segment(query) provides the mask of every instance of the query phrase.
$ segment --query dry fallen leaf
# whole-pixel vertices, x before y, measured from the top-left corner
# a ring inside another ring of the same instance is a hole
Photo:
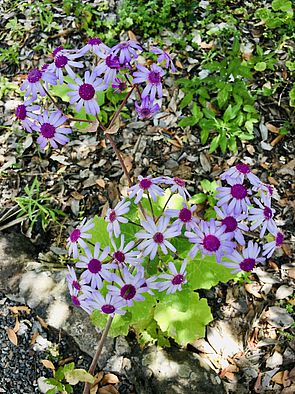
[[[278,384],[282,385],[283,383],[283,377],[284,371],[280,371],[278,372],[273,376],[271,380]]]
[[[11,306],[13,307],[8,307],[9,310],[14,314],[19,314],[19,312],[26,312],[28,315],[31,311],[29,307],[25,306]]]
[[[102,381],[103,386],[104,385],[109,384],[115,384],[119,383],[119,381],[118,377],[114,374],[110,373],[107,373],[104,377]]]
[[[96,180],[96,184],[100,187],[104,189],[105,187],[105,181],[101,178],[100,178]]]
[[[42,359],[44,360],[41,360],[41,362],[43,365],[45,367],[54,371],[55,371],[55,367],[51,361],[46,359]]]
[[[200,48],[207,49],[212,49],[214,46],[214,42],[213,40],[208,43],[204,42],[201,42],[200,46],[202,47]]]
[[[115,387],[111,385],[107,385],[107,386],[102,387],[98,389],[99,394],[119,394],[119,392]]]
[[[13,329],[14,332],[17,333],[20,327],[20,324],[17,316],[16,315],[16,320],[15,325]]]
[[[35,344],[36,342],[37,337],[39,336],[39,332],[37,331],[35,331],[32,336],[30,343],[31,346]]]
[[[42,327],[46,329],[48,328],[48,325],[41,317],[37,316],[37,318]]]
[[[257,282],[254,282],[250,283],[246,283],[245,286],[246,291],[250,294],[260,299],[264,297],[263,296],[260,292],[261,288],[261,285]]]
[[[82,133],[95,133],[97,131],[99,124],[98,120],[94,119],[96,120],[94,120],[90,123],[88,124],[90,125],[82,129],[79,129],[79,132]]]
[[[274,133],[278,134],[279,132],[279,128],[278,128],[270,123],[266,123],[266,126],[268,130]]]
[[[9,339],[16,347],[18,344],[18,339],[16,334],[13,329],[9,328],[6,331]]]
[[[136,35],[130,30],[128,32],[128,36],[130,40],[137,41]]]

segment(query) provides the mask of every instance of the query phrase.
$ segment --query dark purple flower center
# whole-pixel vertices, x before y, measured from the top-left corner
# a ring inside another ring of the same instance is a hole
[[[74,280],[72,283],[72,286],[79,291],[81,290],[81,286],[78,281]]]
[[[263,211],[264,216],[266,220],[268,220],[272,218],[272,211],[269,207],[265,207]]]
[[[66,56],[62,55],[58,55],[55,59],[54,61],[57,68],[62,68],[66,66],[64,65],[67,65],[69,59]]]
[[[40,131],[42,135],[42,136],[48,139],[53,138],[55,134],[56,128],[52,125],[49,123],[45,123],[40,126]]]
[[[113,305],[109,304],[106,304],[101,307],[101,311],[106,314],[111,314],[115,311],[115,307]]]
[[[178,285],[183,283],[184,281],[184,275],[180,274],[177,274],[172,280],[172,284],[174,285]]]
[[[98,38],[92,38],[88,40],[87,44],[92,45],[92,46],[101,44],[103,42]]]
[[[163,243],[164,239],[164,237],[162,233],[160,232],[158,232],[154,234],[153,238],[154,242],[159,244],[162,243]]]
[[[231,187],[231,193],[233,197],[239,200],[240,200],[244,199],[247,195],[247,188],[241,184],[236,184],[232,186]]]
[[[86,84],[82,84],[79,88],[79,93],[80,97],[84,100],[90,100],[94,97],[95,93],[95,89],[94,88],[91,84],[85,83]]]
[[[240,163],[236,165],[236,169],[241,173],[243,174],[247,174],[250,173],[250,169],[248,165],[241,163]]]
[[[273,194],[273,187],[267,184],[266,186],[270,195],[272,196]]]
[[[151,84],[157,84],[161,83],[161,76],[159,72],[151,71],[150,71],[148,75],[148,79]]]
[[[108,67],[112,69],[116,69],[120,68],[120,65],[118,57],[113,55],[110,55],[106,57],[105,62]]]
[[[54,50],[52,53],[52,55],[54,58],[57,54],[59,52],[65,48],[62,46],[60,46],[55,49]]]
[[[152,181],[151,180],[147,178],[143,178],[139,183],[139,187],[144,190],[145,190],[149,189],[152,185]]]
[[[129,47],[129,43],[127,42],[122,42],[119,44],[119,48],[121,49],[128,48]]]
[[[184,181],[181,179],[177,177],[174,177],[173,179],[175,183],[179,186],[184,187],[185,185],[185,181]]]
[[[88,264],[88,269],[91,273],[95,274],[101,271],[102,265],[102,264],[99,260],[95,259],[91,259]]]
[[[109,215],[109,218],[110,222],[114,222],[116,220],[117,216],[115,210],[112,210]]]
[[[151,113],[151,110],[148,108],[142,108],[140,111],[140,113],[143,118],[147,118],[150,117]]]
[[[123,263],[125,260],[125,255],[124,253],[120,251],[115,251],[113,255],[114,259],[116,259],[119,263]]]
[[[42,65],[41,70],[43,72],[44,72],[48,69],[49,65],[50,64],[46,64],[46,63]]]
[[[278,247],[282,245],[284,241],[284,235],[282,233],[278,233],[276,237],[276,246],[278,246]]]
[[[80,302],[78,298],[79,297],[72,295],[74,296],[71,296],[72,301],[75,306],[79,307],[80,306]]]
[[[129,300],[133,298],[136,294],[136,288],[131,284],[126,284],[121,288],[120,293],[121,297],[125,299],[125,300]]]
[[[205,249],[211,252],[214,252],[218,250],[220,246],[220,242],[218,238],[215,236],[210,234],[206,236],[205,236],[203,240],[203,245]]]
[[[222,220],[222,225],[225,225],[226,227],[225,233],[226,231],[226,233],[235,231],[237,228],[237,221],[234,217],[230,216],[226,217]]]
[[[79,229],[75,229],[71,232],[70,237],[71,242],[76,242],[79,238],[81,234],[81,231]]]
[[[187,223],[187,222],[191,221],[192,217],[192,214],[190,210],[186,208],[184,208],[180,210],[179,215],[179,219],[183,222]]]
[[[23,104],[19,105],[18,106],[16,109],[15,113],[17,118],[21,120],[24,120],[26,117],[27,112],[26,110],[26,106]]]
[[[240,264],[240,268],[243,270],[248,272],[252,270],[254,267],[256,263],[255,259],[251,258],[247,258],[243,260]]]
[[[42,72],[40,70],[36,69],[33,69],[35,70],[30,71],[27,78],[29,83],[35,83],[39,81],[40,80],[42,76]]]

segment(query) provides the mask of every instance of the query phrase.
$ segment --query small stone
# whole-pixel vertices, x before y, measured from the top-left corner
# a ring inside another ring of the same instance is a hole
[[[179,165],[175,160],[171,159],[170,159],[166,162],[165,167],[168,169],[174,169],[179,167]]]
[[[292,295],[293,293],[293,289],[291,287],[284,285],[282,285],[277,289],[276,296],[277,299],[285,299]]]
[[[266,364],[267,368],[273,369],[283,364],[283,358],[282,354],[276,351],[275,351],[271,357],[270,357],[266,360]]]

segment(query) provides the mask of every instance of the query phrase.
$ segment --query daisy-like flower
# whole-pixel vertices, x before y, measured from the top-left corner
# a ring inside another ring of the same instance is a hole
[[[58,144],[65,145],[70,139],[65,135],[72,133],[71,128],[67,127],[60,127],[68,119],[60,111],[56,111],[49,115],[48,111],[46,109],[43,114],[39,115],[37,119],[39,124],[35,123],[31,126],[33,130],[39,132],[39,137],[37,138],[37,142],[43,150],[49,142],[52,148],[58,148]]]
[[[89,295],[92,291],[91,287],[87,285],[87,281],[81,277],[79,281],[78,279],[74,268],[68,265],[67,267],[69,272],[66,276],[67,283],[68,285],[69,291],[73,290],[73,292],[77,291],[78,293],[82,291],[84,294],[89,293]]]
[[[163,94],[162,89],[162,78],[165,72],[161,67],[154,64],[152,64],[150,70],[143,66],[139,64],[137,66],[138,71],[134,72],[133,75],[134,79],[133,80],[133,84],[140,84],[146,82],[147,84],[142,93],[142,99],[150,95],[150,99],[153,103],[157,93],[158,98],[162,98]]]
[[[89,314],[91,314],[93,310],[93,307],[91,301],[91,294],[87,292],[88,293],[84,293],[80,292],[74,288],[73,287],[69,287],[69,289],[71,297],[72,302],[76,307],[80,307],[84,310]]]
[[[252,187],[253,191],[257,192],[261,192],[265,194],[266,194],[266,196],[272,197],[274,190],[274,189],[271,185],[260,182],[258,185]]]
[[[174,264],[175,263],[170,262],[169,261],[168,266],[172,274],[167,273],[159,275],[159,279],[166,279],[166,280],[158,283],[158,291],[162,291],[167,290],[167,294],[172,294],[176,292],[177,291],[181,291],[182,289],[182,285],[186,283],[187,283],[185,270],[186,268],[187,262],[185,259],[181,266],[180,271],[178,272]]]
[[[117,297],[122,299],[125,303],[125,305],[132,306],[135,301],[143,301],[144,297],[140,294],[146,291],[146,287],[142,287],[146,282],[146,281],[143,275],[143,270],[138,270],[135,275],[131,274],[125,266],[122,271],[122,278],[115,274],[113,274],[112,279],[116,285],[108,285],[109,294]]]
[[[68,86],[72,91],[67,93],[70,98],[70,104],[76,103],[76,111],[79,112],[84,105],[86,113],[91,114],[95,116],[100,112],[100,108],[96,100],[95,92],[99,90],[103,90],[107,87],[103,83],[102,79],[97,79],[94,73],[90,74],[87,70],[84,75],[84,82],[80,78],[76,78],[76,84],[68,84]]]
[[[135,60],[138,56],[138,55],[136,51],[137,50],[143,51],[141,47],[136,41],[132,40],[127,40],[129,41],[123,41],[111,48],[112,53],[115,55],[119,56],[119,61],[122,66],[126,63],[130,63],[132,59],[132,56]]]
[[[177,71],[169,54],[162,50],[162,49],[153,46],[150,51],[158,55],[157,62],[160,63],[162,62],[165,63],[165,68],[168,69],[170,65],[172,72],[176,72]]]
[[[103,74],[103,80],[107,87],[116,79],[119,70],[120,70],[121,66],[118,57],[108,52],[107,52],[101,56],[103,60],[99,65],[95,67],[94,72],[95,75],[100,76]]]
[[[37,111],[41,108],[40,107],[39,105],[29,105],[31,104],[31,100],[29,100],[20,105],[18,105],[15,111],[15,114],[17,118],[21,123],[24,128],[25,128],[27,132],[31,133],[32,131],[32,127],[35,123],[31,120],[33,119],[37,119],[39,115],[36,114],[32,111]]]
[[[86,223],[86,218],[84,218],[81,223],[80,225],[73,229],[67,241],[67,248],[69,248],[69,256],[73,255],[74,258],[78,258],[79,253],[78,252],[78,245],[84,250],[88,247],[86,243],[83,239],[88,239],[93,238],[91,234],[87,233],[90,229],[94,227],[93,219],[89,219]]]
[[[130,209],[129,206],[131,203],[130,201],[125,202],[125,198],[123,198],[116,206],[114,209],[108,209],[106,215],[105,219],[108,223],[107,228],[107,230],[112,238],[113,233],[117,239],[118,238],[120,234],[121,230],[120,229],[120,223],[127,223],[128,219],[121,216],[127,213],[128,213]]]
[[[99,291],[96,291],[92,293],[91,305],[94,310],[98,310],[102,313],[111,316],[115,316],[115,314],[125,315],[126,311],[121,309],[122,308],[126,306],[126,303],[121,299],[119,297],[113,296],[108,293],[104,298],[102,295]]]
[[[142,198],[144,194],[145,193],[149,193],[151,197],[154,201],[156,201],[158,196],[164,196],[164,191],[155,183],[159,183],[155,177],[154,179],[150,176],[144,177],[140,176],[138,177],[139,183],[131,187],[130,187],[128,191],[130,192],[129,198],[133,198],[135,195],[136,197],[134,201],[136,205]]]
[[[69,50],[59,49],[55,54],[54,60],[52,64],[50,64],[47,70],[53,73],[56,77],[59,83],[62,84],[64,80],[64,72],[65,70],[72,79],[76,79],[76,75],[72,68],[73,67],[78,68],[82,68],[84,67],[83,63],[75,60],[83,55],[75,51],[71,54]]]
[[[216,198],[221,199],[217,202],[217,206],[222,206],[228,204],[228,209],[234,213],[235,216],[241,213],[247,213],[248,208],[251,204],[248,196],[251,192],[247,187],[236,181],[229,178],[227,178],[227,181],[230,185],[230,187],[217,187],[217,193]]]
[[[97,38],[92,38],[88,39],[87,44],[79,50],[81,56],[84,56],[87,52],[91,52],[97,55],[98,57],[103,58],[103,57],[105,53],[110,51],[110,48],[103,43],[100,39],[96,37]]]
[[[21,91],[25,91],[25,97],[30,97],[28,96],[32,95],[31,99],[33,101],[37,99],[37,94],[39,93],[43,98],[46,94],[41,82],[44,81],[45,83],[49,83],[53,85],[56,85],[56,76],[51,72],[47,69],[47,70],[42,72],[42,71],[38,69],[34,69],[28,73],[27,79],[23,82],[20,88]]]
[[[140,253],[140,252],[136,250],[132,251],[133,248],[135,244],[134,241],[131,241],[125,246],[124,247],[125,239],[124,235],[121,235],[121,240],[120,245],[121,246],[117,247],[113,239],[111,237],[111,242],[114,249],[112,256],[115,262],[120,265],[121,263],[122,265],[129,264],[135,266],[142,263],[143,259],[139,257]]]
[[[276,248],[280,248],[283,244],[284,240],[284,234],[278,231],[276,235],[274,240],[263,245],[263,252],[262,254],[267,257],[265,258],[270,258],[274,252]]]
[[[185,200],[191,197],[185,186],[186,185],[185,181],[180,178],[176,177],[171,178],[166,176],[164,178],[163,176],[162,182],[168,185],[170,185],[170,188],[171,192],[176,193],[177,193]]]
[[[127,86],[126,82],[123,81],[118,78],[115,78],[114,82],[112,83],[112,87],[114,90],[115,88],[114,93],[121,93],[126,90]]]
[[[172,227],[176,227],[179,231],[181,231],[183,226],[184,225],[187,231],[189,231],[195,227],[199,222],[199,219],[193,216],[193,212],[198,208],[194,205],[190,208],[186,205],[188,204],[183,203],[183,208],[179,210],[175,209],[169,209],[165,210],[163,214],[166,216],[171,217],[178,217],[178,218],[174,223],[173,221]]]
[[[277,231],[276,225],[273,219],[273,217],[275,210],[271,208],[271,198],[263,193],[261,196],[262,202],[258,199],[254,197],[254,201],[260,208],[250,208],[248,217],[249,221],[253,223],[250,228],[251,232],[257,228],[262,225],[260,233],[260,239],[264,236],[266,230],[268,230],[271,234],[276,235]]]
[[[223,180],[231,179],[232,180],[236,182],[234,183],[243,183],[245,178],[249,180],[252,185],[256,186],[261,183],[260,179],[255,175],[251,172],[250,167],[246,164],[242,163],[238,163],[235,167],[230,168],[220,175],[220,178]]]
[[[200,252],[201,250],[202,256],[207,255],[216,255],[217,262],[221,263],[221,258],[226,255],[231,255],[235,246],[235,243],[231,241],[233,234],[225,232],[226,227],[217,222],[213,218],[209,222],[201,221],[198,226],[194,226],[193,232],[185,232],[185,236],[189,239],[190,242],[195,244],[189,252],[189,256],[193,259],[199,250]]]
[[[109,253],[110,249],[109,247],[105,247],[101,253],[100,248],[100,244],[98,241],[95,245],[93,253],[87,248],[84,249],[86,256],[80,255],[79,260],[76,264],[76,268],[83,268],[87,269],[81,274],[81,279],[85,279],[86,283],[90,283],[90,286],[94,289],[100,289],[102,286],[102,278],[108,280],[109,280],[110,276],[109,269],[116,268],[116,264],[108,263],[103,263],[103,260],[105,260]]]
[[[172,252],[176,252],[175,248],[167,239],[175,237],[179,235],[180,231],[174,227],[167,228],[170,218],[161,216],[157,224],[149,217],[147,217],[146,221],[142,221],[141,223],[145,231],[145,232],[137,232],[134,236],[140,239],[144,239],[144,241],[138,245],[138,249],[143,250],[143,255],[146,256],[150,255],[150,259],[153,260],[155,257],[159,247],[165,255],[167,254],[169,248]]]
[[[233,268],[232,273],[236,273],[242,271],[250,272],[254,268],[257,263],[265,261],[265,258],[261,257],[258,257],[260,252],[260,248],[257,243],[254,243],[250,240],[247,246],[242,252],[242,255],[235,250],[232,255],[227,257],[227,259],[232,261],[221,262],[223,263],[221,264],[229,268]]]
[[[245,240],[242,231],[249,231],[249,227],[240,221],[245,220],[248,216],[247,214],[242,214],[234,215],[225,204],[221,209],[217,207],[214,208],[218,216],[222,219],[221,224],[226,226],[225,227],[225,232],[228,233],[232,233],[233,236],[237,242],[241,245],[245,245]]]
[[[143,97],[141,104],[139,105],[136,101],[135,103],[135,107],[136,111],[138,114],[140,119],[148,119],[152,117],[158,110],[159,112],[160,106],[156,103],[155,105],[151,100],[149,96],[148,96],[144,98]]]

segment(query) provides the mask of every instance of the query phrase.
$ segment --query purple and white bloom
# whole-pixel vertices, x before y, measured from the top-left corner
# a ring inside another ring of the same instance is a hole
[[[223,263],[221,264],[229,268],[233,268],[232,273],[236,273],[241,271],[245,271],[247,272],[252,271],[256,264],[260,262],[264,262],[266,258],[258,257],[260,252],[260,248],[257,243],[254,243],[250,240],[247,246],[242,252],[242,255],[235,250],[232,255],[227,257],[227,259],[232,261],[221,262]]]
[[[226,255],[231,255],[235,247],[235,243],[231,241],[233,234],[225,232],[226,227],[213,219],[208,222],[201,220],[199,225],[194,227],[193,232],[186,231],[185,235],[189,240],[190,242],[195,244],[189,252],[189,256],[193,259],[199,250],[202,254],[202,256],[207,255],[215,255],[217,262],[221,263],[221,258]]]
[[[248,208],[251,204],[248,196],[251,192],[247,187],[236,181],[229,178],[227,178],[227,182],[232,186],[228,187],[217,187],[217,193],[216,198],[219,198],[219,202],[218,200],[217,205],[218,206],[228,205],[228,209],[234,213],[235,216],[241,213],[247,213]]]
[[[142,99],[150,95],[150,99],[153,103],[157,93],[158,98],[162,98],[163,94],[162,89],[162,78],[165,72],[161,67],[154,64],[152,64],[150,70],[143,66],[138,63],[137,68],[140,71],[135,71],[133,74],[134,79],[133,80],[133,84],[140,84],[146,82],[147,84],[142,93]]]
[[[93,309],[98,310],[102,313],[110,316],[114,316],[116,314],[124,315],[127,311],[120,309],[126,306],[126,303],[121,299],[119,297],[113,296],[109,293],[108,292],[104,298],[101,293],[98,291],[94,291],[92,294],[91,304],[93,308]]]
[[[86,223],[86,218],[84,218],[79,226],[72,230],[68,239],[67,246],[69,249],[69,256],[73,255],[74,258],[78,258],[79,253],[78,252],[78,245],[84,250],[88,247],[86,243],[83,239],[88,239],[93,238],[91,234],[87,233],[90,229],[94,227],[93,219],[89,219]]]
[[[238,163],[235,167],[230,168],[220,175],[220,178],[223,180],[231,179],[232,180],[236,183],[243,183],[245,178],[249,180],[252,185],[256,186],[260,184],[261,182],[259,178],[251,172],[250,167],[246,164],[242,163]]]
[[[271,234],[276,235],[277,233],[277,228],[273,218],[275,210],[271,208],[271,198],[263,193],[261,196],[262,202],[258,199],[254,197],[254,201],[260,208],[251,208],[249,211],[248,220],[253,223],[250,228],[251,232],[257,228],[262,225],[260,233],[260,239],[264,236],[266,230],[268,230]]]
[[[174,264],[175,263],[170,262],[169,261],[168,266],[172,274],[167,274],[167,273],[159,275],[159,279],[166,279],[166,281],[164,281],[158,282],[158,291],[162,291],[167,290],[167,294],[172,294],[176,292],[177,291],[181,291],[182,289],[182,285],[186,283],[187,283],[185,270],[186,268],[187,262],[185,259],[182,264],[179,273],[177,270]]]
[[[165,68],[168,69],[170,65],[172,73],[177,71],[169,54],[161,49],[153,46],[150,51],[158,55],[157,61],[158,63],[165,62]]]
[[[155,275],[150,277],[146,279],[145,278],[145,283],[141,286],[144,290],[146,292],[152,295],[154,295],[152,289],[158,289],[158,284],[157,279],[158,281],[158,277],[159,276]]]
[[[176,177],[171,178],[166,176],[162,179],[163,184],[164,183],[170,185],[170,188],[171,192],[176,193],[178,193],[185,201],[186,199],[191,197],[185,186],[186,185],[185,181],[180,178]]]
[[[265,194],[266,194],[266,196],[272,197],[274,190],[273,186],[261,182],[257,185],[252,187],[253,191],[257,192],[261,192]]]
[[[108,233],[109,231],[111,238],[113,233],[117,239],[118,238],[121,232],[120,227],[120,223],[127,223],[128,219],[122,216],[130,211],[129,205],[132,203],[129,201],[125,202],[125,198],[123,198],[116,206],[114,209],[108,209],[106,215],[105,219],[108,223],[107,228]]]
[[[276,235],[274,240],[263,245],[263,252],[262,254],[267,257],[265,258],[270,258],[274,252],[276,248],[280,248],[283,244],[284,240],[284,236],[283,233],[278,231]]]
[[[28,73],[27,79],[23,82],[20,88],[21,91],[25,91],[25,97],[30,97],[28,96],[32,95],[32,101],[37,100],[37,96],[38,92],[43,98],[46,94],[46,93],[42,85],[41,81],[44,81],[45,83],[49,83],[53,85],[56,85],[56,76],[51,72],[47,69],[46,71],[42,71],[38,69],[34,69]]]
[[[103,79],[106,86],[106,89],[109,85],[109,84],[113,83],[117,76],[119,70],[120,70],[121,66],[119,60],[119,58],[115,55],[111,54],[107,52],[101,56],[104,60],[97,66],[95,67],[94,72],[95,75],[100,76],[104,73]]]
[[[15,114],[17,118],[21,122],[22,126],[26,129],[27,132],[31,133],[33,130],[32,131],[32,127],[35,123],[31,120],[33,119],[37,119],[39,115],[36,114],[32,111],[39,111],[41,107],[38,105],[29,105],[31,104],[31,100],[27,101],[26,101],[22,104],[18,105],[15,111]]]
[[[123,81],[118,78],[115,78],[114,82],[112,83],[112,87],[114,90],[115,88],[114,93],[121,93],[126,90],[127,86],[126,82]]]
[[[79,281],[78,279],[74,268],[68,265],[67,267],[69,271],[67,275],[66,276],[67,283],[68,285],[69,291],[73,290],[75,293],[75,289],[79,294],[79,292],[83,292],[84,294],[89,293],[90,295],[93,289],[89,286],[87,285],[87,281],[81,277]]]
[[[74,79],[76,78],[76,74],[72,69],[72,67],[78,68],[82,68],[84,67],[83,63],[75,60],[83,55],[75,51],[71,51],[75,53],[70,53],[70,50],[59,49],[55,54],[53,63],[50,64],[47,70],[53,73],[60,84],[63,84],[64,80],[64,71],[66,71],[71,78]]]
[[[249,230],[248,226],[240,222],[247,218],[247,214],[242,214],[234,215],[229,209],[226,205],[225,205],[221,207],[222,209],[215,207],[214,208],[218,216],[222,219],[221,224],[226,226],[225,231],[226,233],[230,232],[238,243],[241,245],[245,245],[245,240],[242,231],[249,231]]]
[[[171,217],[178,217],[178,218],[174,223],[173,221],[172,227],[176,227],[179,231],[181,231],[184,224],[186,230],[189,231],[191,230],[198,224],[200,220],[197,218],[193,216],[193,212],[198,208],[194,205],[190,208],[186,205],[188,204],[183,203],[183,208],[179,210],[177,209],[166,209],[163,214],[166,216]]]
[[[32,129],[40,134],[37,141],[41,149],[44,149],[49,142],[52,148],[58,148],[58,144],[64,145],[69,142],[69,138],[65,135],[72,133],[71,128],[67,127],[61,127],[67,119],[60,111],[56,111],[50,114],[50,116],[46,109],[41,116],[40,114],[37,119],[39,124],[35,123],[32,125]]]
[[[140,119],[148,119],[152,117],[160,108],[159,104],[154,104],[151,100],[149,96],[148,96],[144,98],[143,97],[142,101],[140,105],[136,102],[135,103],[135,107],[136,111],[138,114]]]
[[[119,247],[117,247],[113,239],[111,237],[111,242],[114,249],[114,253],[112,255],[113,258],[116,263],[120,265],[121,263],[122,265],[129,264],[135,266],[142,263],[143,259],[139,257],[140,253],[138,250],[131,251],[134,247],[135,243],[134,241],[131,241],[125,246],[124,247],[125,239],[124,235],[121,235],[121,242]]]
[[[98,57],[103,58],[103,57],[105,53],[110,51],[110,48],[103,43],[99,38],[90,38],[89,40],[88,38],[87,44],[79,50],[81,56],[84,56],[87,52],[91,52],[97,55]]]
[[[116,268],[116,264],[108,263],[103,263],[109,253],[110,249],[109,247],[105,247],[101,253],[100,248],[100,244],[101,243],[97,242],[94,247],[93,254],[88,247],[84,249],[86,256],[80,255],[79,260],[76,264],[76,268],[83,268],[87,269],[81,274],[81,279],[85,279],[86,283],[90,283],[90,286],[94,289],[100,289],[102,286],[102,279],[109,280],[111,273],[110,275],[109,269]]]
[[[146,292],[146,286],[142,287],[146,282],[143,274],[143,270],[139,269],[135,275],[131,274],[125,266],[122,271],[122,277],[115,274],[112,275],[112,281],[114,281],[116,285],[108,285],[109,294],[117,297],[122,299],[125,303],[125,305],[132,306],[135,301],[143,301],[144,297],[140,294]]]
[[[145,232],[137,232],[134,236],[140,239],[144,239],[144,241],[138,245],[138,249],[143,250],[143,255],[146,256],[150,255],[150,259],[153,260],[157,253],[159,246],[163,253],[167,254],[169,248],[172,252],[176,252],[175,248],[167,239],[175,237],[179,235],[180,231],[174,227],[167,228],[170,220],[170,218],[161,216],[157,224],[149,217],[146,218],[146,221],[140,221],[145,231]]]
[[[122,66],[126,63],[130,63],[132,59],[132,56],[135,60],[138,56],[138,55],[136,51],[137,50],[143,51],[141,47],[136,41],[132,40],[127,40],[129,41],[123,41],[111,48],[112,54],[119,56],[119,61]]]
[[[72,91],[67,93],[70,98],[70,104],[76,104],[76,111],[79,112],[84,105],[86,113],[91,114],[95,116],[100,112],[100,108],[96,100],[96,91],[103,90],[107,87],[103,83],[102,79],[97,79],[96,74],[86,71],[84,75],[84,82],[80,78],[76,78],[76,84],[68,84],[68,86]]]
[[[129,198],[133,198],[135,195],[136,197],[134,201],[136,205],[142,198],[144,194],[145,193],[149,193],[149,194],[154,201],[156,201],[158,196],[163,196],[164,194],[164,190],[163,190],[158,186],[157,185],[157,180],[151,176],[143,177],[141,175],[138,177],[139,183],[129,188],[128,190],[130,193]]]
[[[91,314],[93,310],[93,307],[91,303],[91,294],[87,292],[88,293],[84,293],[80,292],[74,288],[72,287],[70,288],[69,289],[70,293],[72,302],[76,307],[80,307],[84,310],[89,314]]]

